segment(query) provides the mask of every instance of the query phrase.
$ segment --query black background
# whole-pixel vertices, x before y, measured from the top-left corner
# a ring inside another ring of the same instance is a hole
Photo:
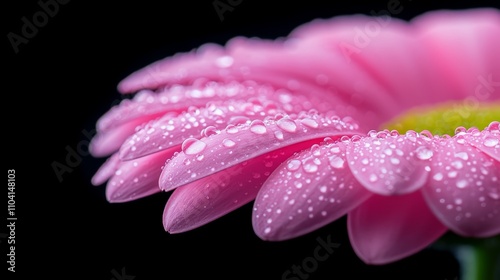
[[[325,261],[321,262],[308,279],[455,279],[460,271],[455,259],[449,252],[428,249],[398,262],[384,266],[369,266],[360,261],[351,249],[346,231],[345,219],[341,219],[315,232],[293,240],[273,243],[261,241],[254,235],[251,224],[251,205],[246,206],[212,223],[187,233],[171,235],[163,230],[161,218],[164,206],[170,194],[163,193],[125,204],[111,204],[106,201],[103,186],[95,187],[90,184],[90,178],[104,160],[81,153],[81,161],[59,182],[51,165],[55,161],[66,165],[67,148],[75,149],[82,145],[84,153],[87,139],[83,131],[91,131],[99,117],[121,98],[116,89],[118,82],[132,72],[154,61],[179,52],[185,52],[209,42],[221,44],[236,36],[271,38],[285,36],[294,28],[313,19],[358,13],[367,14],[387,9],[387,1],[339,1],[335,4],[321,4],[314,1],[287,1],[273,2],[244,0],[220,20],[211,1],[135,1],[110,3],[73,0],[60,7],[57,14],[15,53],[6,36],[10,31],[20,35],[24,16],[30,19],[40,8],[36,0],[3,3],[4,68],[2,96],[4,124],[3,131],[4,168],[16,170],[16,276],[34,275],[34,279],[114,279],[113,271],[121,273],[122,269],[137,280],[154,279],[281,279],[283,273],[312,255],[319,243],[315,238],[330,239],[341,246]],[[427,7],[408,0],[401,2],[404,10],[395,17],[408,19],[430,10],[494,6],[493,1],[476,1],[473,6],[467,1],[447,1]],[[2,274],[6,269],[7,241],[1,238]]]

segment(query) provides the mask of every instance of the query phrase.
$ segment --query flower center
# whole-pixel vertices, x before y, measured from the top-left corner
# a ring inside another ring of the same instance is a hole
[[[396,130],[403,133],[409,130],[413,130],[419,132],[426,130],[430,131],[433,135],[453,135],[457,127],[463,127],[467,128],[474,127],[481,129],[486,128],[490,122],[500,120],[500,102],[467,104],[464,100],[463,102],[454,102],[425,107],[415,108],[408,111],[404,114],[394,118],[382,126],[383,129]]]

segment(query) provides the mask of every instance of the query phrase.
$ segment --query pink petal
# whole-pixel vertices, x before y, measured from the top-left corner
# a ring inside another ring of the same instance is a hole
[[[485,130],[481,131],[476,130],[471,133],[460,132],[456,135],[457,141],[462,143],[466,142],[480,150],[494,159],[500,163],[500,123],[497,121],[493,121]]]
[[[419,40],[419,51],[421,52],[422,62],[426,64],[426,71],[431,75],[435,75],[434,84],[447,87],[449,92],[453,94],[449,100],[460,100],[466,98],[468,102],[483,102],[491,100],[498,100],[498,82],[500,78],[499,66],[500,58],[500,36],[495,35],[500,33],[500,14],[498,9],[487,8],[459,11],[443,11],[428,13],[421,16],[412,21],[414,27]],[[438,95],[446,92],[427,91],[425,98],[430,94]],[[430,84],[430,80],[426,80],[425,84]]]
[[[212,102],[201,108],[192,107],[186,112],[174,118],[168,117],[162,118],[146,126],[137,132],[127,141],[122,146],[120,150],[120,155],[122,159],[127,160],[139,157],[181,144],[185,140],[189,138],[198,138],[208,136],[215,133],[219,130],[223,129],[228,125],[237,125],[242,124],[253,119],[261,119],[281,113],[287,112],[292,113],[292,110],[303,110],[301,103],[304,99],[297,96],[289,96],[284,93],[278,93],[273,96],[282,96],[284,103],[272,101],[263,96],[250,99],[248,101],[240,100],[234,100],[216,103]]]
[[[410,193],[420,188],[426,183],[428,173],[425,168],[432,152],[431,142],[430,138],[423,136],[412,131],[407,132],[405,135],[400,135],[396,132],[386,131],[377,132],[371,132],[368,137],[364,137],[356,140],[347,149],[347,160],[355,178],[365,187],[372,192],[383,195],[397,195]]]
[[[429,209],[420,191],[405,195],[385,197],[377,195],[373,196],[360,206],[352,211],[348,215],[348,230],[351,243],[356,254],[367,264],[385,264],[399,260],[418,252],[425,248],[445,233],[447,229],[435,216],[433,212]]]
[[[199,140],[194,138],[185,140],[182,146],[183,152],[167,163],[160,177],[160,187],[167,191],[199,179],[237,164],[278,149],[285,148],[299,151],[292,146],[301,142],[320,139],[328,136],[336,137],[359,134],[357,124],[342,121],[337,117],[327,117],[315,114],[302,114],[294,119],[289,116],[279,116],[275,119],[270,118],[263,121],[257,120],[237,126],[230,126],[218,134],[203,138]]]
[[[423,188],[424,195],[430,207],[442,223],[458,234],[465,236],[480,237],[487,237],[500,233],[500,163],[496,161],[473,146],[454,137],[455,138],[443,139],[436,146],[432,161],[430,179],[427,186]]]
[[[284,240],[294,238],[311,232],[341,217],[367,199],[372,194],[361,186],[353,176],[346,162],[345,153],[345,143],[333,143],[331,144],[315,145],[282,163],[271,175],[257,195],[254,205],[254,211],[252,222],[255,233],[263,240]]]
[[[98,131],[96,135],[92,138],[89,146],[89,150],[91,154],[95,157],[101,157],[108,156],[119,150],[120,147],[128,137],[133,134],[136,130],[136,129],[156,116],[146,116],[144,117],[135,119],[128,122],[124,123],[119,126],[111,128],[103,132]]]
[[[106,196],[109,202],[126,202],[134,200],[160,192],[160,188],[158,186],[158,179],[165,161],[171,157],[178,149],[173,148],[130,161],[121,162],[114,175],[108,182],[106,189]]]
[[[176,233],[188,231],[206,224],[229,213],[253,200],[261,186],[275,168],[283,161],[290,157],[293,152],[293,150],[281,149],[256,157],[251,160],[235,165],[222,171],[180,187],[174,190],[168,201],[164,211],[163,220],[165,230],[171,233]],[[297,148],[306,148],[309,142],[305,142],[297,145]]]
[[[118,153],[115,153],[109,157],[99,168],[92,178],[91,183],[95,186],[100,185],[107,181],[110,177],[112,177],[121,162],[120,158]]]

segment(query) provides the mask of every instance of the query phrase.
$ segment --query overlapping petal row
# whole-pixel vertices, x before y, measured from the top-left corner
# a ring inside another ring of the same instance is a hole
[[[283,240],[307,234],[347,214],[349,234],[356,253],[367,263],[387,263],[415,253],[431,243],[448,230],[464,236],[484,237],[500,234],[500,152],[498,119],[485,128],[457,128],[455,135],[433,135],[425,131],[377,131],[385,123],[416,107],[427,107],[452,101],[458,104],[450,114],[437,121],[442,127],[454,123],[456,115],[465,116],[470,108],[486,102],[499,104],[500,96],[500,31],[500,12],[494,8],[477,10],[431,12],[408,22],[393,18],[356,15],[316,21],[303,25],[284,38],[273,40],[235,38],[223,46],[208,44],[193,51],[165,58],[133,73],[119,84],[118,89],[124,94],[136,94],[110,110],[97,123],[97,134],[91,144],[92,155],[109,157],[92,179],[94,185],[106,184],[106,197],[111,202],[126,202],[164,191],[172,192],[163,215],[164,228],[172,234],[194,229],[255,200],[251,217],[256,234],[264,240]]]

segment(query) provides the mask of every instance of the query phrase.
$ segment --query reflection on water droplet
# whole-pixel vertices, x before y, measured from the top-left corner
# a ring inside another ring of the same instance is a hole
[[[437,181],[441,181],[443,178],[444,177],[442,173],[436,173],[433,177],[433,179]]]
[[[282,132],[280,131],[275,131],[274,134],[276,139],[281,140],[285,139],[284,138],[284,136]]]
[[[301,162],[299,160],[293,159],[288,162],[287,167],[289,171],[294,171],[298,169],[301,165]]]
[[[229,147],[233,147],[237,144],[235,142],[229,139],[224,139],[223,141],[223,145],[226,147],[231,148]]]
[[[318,166],[314,163],[314,159],[307,159],[303,166],[304,171],[309,173],[313,173],[317,171],[318,170]]]
[[[454,155],[455,157],[460,158],[464,160],[468,160],[468,154],[465,152],[460,152],[458,153],[457,153]]]
[[[223,56],[218,58],[217,58],[215,62],[218,67],[222,68],[226,68],[232,66],[234,59],[230,56]]]
[[[278,127],[279,127],[285,131],[290,132],[295,132],[297,128],[297,126],[294,121],[286,118],[281,118],[277,123]]]
[[[207,145],[206,143],[200,140],[193,138],[187,138],[182,144],[182,150],[185,154],[189,155],[193,155],[198,154],[204,150]]]
[[[487,147],[493,147],[497,145],[498,145],[499,141],[499,139],[491,137],[488,137],[484,139],[483,145]]]
[[[417,148],[416,151],[417,158],[421,159],[422,160],[426,160],[430,159],[433,155],[433,151],[430,149],[424,146],[421,146]]]
[[[263,122],[259,120],[253,120],[250,126],[250,131],[256,134],[260,134],[258,135],[264,134],[268,131],[267,130]]]
[[[340,157],[336,156],[331,156],[329,159],[330,166],[337,169],[343,168],[344,166],[345,161]]]
[[[467,180],[461,179],[463,180],[460,180],[456,182],[456,186],[459,188],[464,188],[468,186],[468,184]]]

